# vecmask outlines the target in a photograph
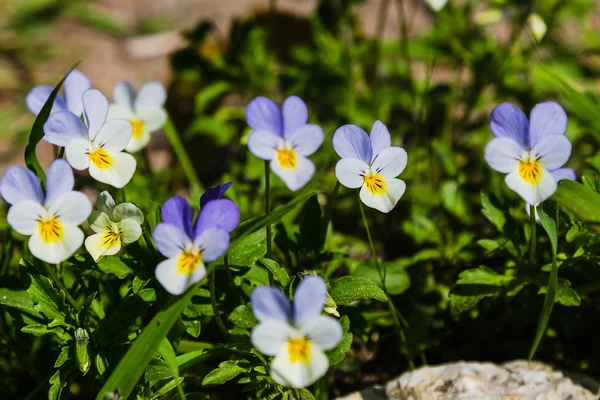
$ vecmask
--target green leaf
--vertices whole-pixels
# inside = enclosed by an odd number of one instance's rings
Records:
[[[62,368],[57,370],[49,380],[50,386],[48,393],[48,400],[60,400],[62,391],[67,385],[68,382],[66,378]]]
[[[202,382],[202,386],[213,386],[220,385],[234,378],[240,374],[249,371],[249,367],[241,367],[237,364],[241,361],[233,360],[229,360],[220,363],[218,368],[214,369],[205,376]]]
[[[473,269],[466,270],[460,273],[459,278],[456,283],[458,285],[463,285],[472,284],[483,285],[502,286],[510,282],[513,278],[505,275],[501,275],[490,269],[484,266],[480,266],[480,267]]]
[[[489,197],[486,193],[482,192],[481,194],[482,212],[496,227],[500,232],[504,232],[504,226],[506,222],[506,218],[503,211],[499,208],[494,205]]]
[[[403,265],[399,262],[387,262],[382,264],[382,268],[386,267],[385,284],[387,291],[390,295],[398,295],[407,290],[410,286],[410,277]],[[367,278],[381,287],[379,273],[375,264],[373,263],[359,265],[353,273],[354,276]]]
[[[152,397],[150,397],[150,400],[155,400],[165,395],[172,390],[180,386],[184,379],[183,377],[178,377],[171,380],[161,387],[160,389],[153,393]],[[187,396],[183,398],[187,398]]]
[[[332,283],[329,293],[337,305],[346,305],[354,301],[372,299],[383,302],[387,302],[387,297],[382,289],[369,279],[366,278],[346,276],[338,279]]]
[[[229,317],[229,321],[238,326],[244,328],[250,329],[258,325],[258,321],[255,317],[253,313],[250,305],[240,305],[233,310]]]
[[[565,279],[559,278],[557,284],[557,293],[555,302],[557,302],[565,306],[578,306],[581,304],[581,300],[578,294],[575,290],[571,288],[571,282]],[[541,287],[538,293],[547,293],[547,286]]]
[[[165,337],[162,342],[158,349],[158,352],[161,356],[167,365],[172,376],[178,381],[179,375],[179,370],[175,352],[168,339]],[[177,383],[179,384],[183,379]],[[177,386],[176,384],[173,388]]]
[[[227,82],[221,81],[209,85],[204,88],[196,95],[195,102],[195,108],[196,114],[200,114],[204,112],[209,104],[225,94],[231,90],[231,84]]]
[[[113,371],[97,395],[96,400],[103,400],[105,394],[119,389],[123,398],[128,398],[159,346],[179,317],[183,310],[190,302],[200,283],[198,283],[181,296],[173,297],[163,310],[159,311],[141,333]],[[237,248],[244,237],[260,229],[277,222],[315,193],[311,191],[307,191],[299,194],[291,201],[275,210],[268,215],[254,220],[239,227],[232,234],[230,250]],[[222,263],[223,256],[207,266],[207,276],[218,265]]]
[[[461,272],[455,286],[451,290],[449,297],[449,305],[451,314],[454,318],[462,313],[471,309],[480,301],[484,298],[492,296],[501,292],[506,288],[509,290],[512,288],[511,283],[516,280],[510,276],[501,275],[486,267],[480,266],[479,268],[471,269]]]
[[[249,235],[241,241],[234,251],[229,250],[228,255],[229,261],[231,265],[240,266],[250,266],[266,254],[266,229],[261,229]]]
[[[297,241],[301,248],[307,251],[311,251],[320,252],[324,247],[327,234],[327,230],[329,221],[325,217],[317,196],[316,195],[307,200],[300,214],[300,220],[299,233],[297,237]]]
[[[349,332],[350,324],[349,318],[345,315],[338,321],[342,327],[343,331],[343,335],[342,339],[338,345],[332,349],[326,352],[330,365],[335,365],[342,361],[345,357],[345,355],[352,345],[353,335]]]
[[[26,273],[30,281],[27,292],[33,300],[35,304],[34,309],[43,314],[52,321],[48,325],[48,327],[63,326],[70,328],[74,322],[72,310],[65,302],[65,297],[63,292],[58,292],[53,286],[51,281],[46,277],[36,273]],[[54,266],[49,267],[53,268]]]
[[[559,182],[557,190],[551,198],[555,202],[578,217],[596,231],[600,233],[600,194],[580,183],[568,180],[563,180]]]
[[[59,368],[61,366],[68,360],[69,356],[69,346],[63,346],[59,355],[54,365],[55,368]]]
[[[271,259],[265,258],[258,261],[258,262],[269,270],[272,274],[275,280],[277,280],[281,284],[284,289],[289,285],[290,279],[288,272],[277,262]]]
[[[5,288],[0,288],[0,306],[11,307],[27,313],[33,316],[38,318],[42,318],[42,315],[38,313],[34,307],[33,301],[29,295],[26,290],[15,291]]]
[[[124,279],[129,275],[133,274],[133,270],[124,262],[119,257],[113,256],[109,256],[107,257],[103,257],[97,264],[100,270],[106,273],[114,274],[120,279]]]

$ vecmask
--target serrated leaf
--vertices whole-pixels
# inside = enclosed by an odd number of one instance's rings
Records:
[[[228,320],[237,326],[244,328],[250,329],[258,325],[258,321],[255,317],[253,313],[250,305],[242,305],[235,308],[230,315]]]
[[[62,391],[66,386],[68,382],[65,378],[65,374],[62,369],[58,369],[52,376],[49,380],[50,386],[48,393],[48,400],[60,400]]]
[[[481,194],[482,212],[499,231],[502,232],[504,231],[504,226],[506,222],[506,218],[503,211],[494,205],[486,193],[482,192]]]
[[[456,283],[458,285],[464,285],[471,284],[484,285],[501,286],[505,285],[513,279],[512,277],[501,275],[490,269],[484,266],[480,266],[480,267],[463,271],[459,274],[459,278]]]
[[[69,356],[69,346],[63,346],[60,353],[55,362],[54,367],[54,368],[58,368],[60,367],[68,360]]]
[[[205,376],[202,382],[202,386],[213,386],[220,385],[234,378],[240,374],[249,371],[249,368],[239,366],[239,361],[229,360],[220,363],[218,368],[214,369]]]
[[[284,289],[288,286],[290,279],[288,272],[281,265],[275,261],[271,259],[266,258],[262,258],[258,262],[269,270],[273,276],[273,278],[279,282]]]
[[[200,335],[201,329],[201,325],[200,320],[183,320],[183,322],[186,328],[186,333],[195,338],[196,338]]]
[[[337,305],[346,305],[354,301],[371,299],[383,302],[387,302],[387,297],[382,289],[369,279],[366,278],[346,276],[338,279],[332,283],[329,293]]]
[[[97,264],[99,269],[105,273],[109,273],[115,275],[120,279],[124,279],[129,275],[133,274],[132,268],[130,267],[117,256],[108,256],[102,258]]]
[[[41,313],[51,320],[48,327],[60,326],[71,327],[73,322],[73,313],[71,308],[66,303],[63,291],[58,292],[53,286],[51,281],[46,277],[36,273],[27,273],[30,283],[27,292],[35,304],[34,309]]]
[[[262,229],[247,236],[238,244],[234,250],[228,252],[229,264],[237,266],[250,266],[266,254],[266,230]]]
[[[557,292],[555,301],[565,306],[578,306],[581,304],[581,300],[578,294],[571,286],[571,282],[565,279],[559,278],[557,284]],[[539,294],[547,293],[547,285],[539,289]]]

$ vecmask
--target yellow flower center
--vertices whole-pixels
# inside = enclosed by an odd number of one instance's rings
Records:
[[[283,168],[288,169],[293,169],[297,163],[297,159],[296,154],[293,149],[282,148],[277,151],[277,157],[280,164]]]
[[[89,157],[90,161],[97,167],[101,169],[105,169],[111,167],[114,162],[113,157],[105,150],[101,147],[98,147],[96,150],[89,152]]]
[[[292,338],[288,339],[288,353],[291,363],[300,362],[306,364],[310,358],[311,344],[307,337],[302,337],[300,338]]]
[[[102,237],[102,244],[108,248],[112,247],[114,245],[118,242],[120,242],[120,240],[121,230],[117,228],[118,229],[113,229],[113,227],[109,225],[106,226],[106,230],[104,233]]]
[[[370,193],[376,195],[380,195],[385,194],[386,185],[383,177],[378,173],[374,171],[371,171],[363,176],[363,182],[366,187]]]
[[[518,171],[521,178],[526,182],[532,184],[537,184],[540,182],[542,174],[542,168],[537,160],[530,161],[526,161],[520,160],[518,167]]]
[[[58,242],[62,239],[63,233],[62,223],[54,216],[48,218],[40,218],[38,222],[38,228],[42,239],[46,244]]]
[[[144,124],[142,120],[136,120],[134,119],[129,121],[132,127],[132,137],[136,139],[138,139],[141,137],[144,130]]]
[[[198,249],[187,249],[182,252],[177,262],[178,273],[188,275],[194,272],[197,267],[201,264],[202,260],[202,252]]]

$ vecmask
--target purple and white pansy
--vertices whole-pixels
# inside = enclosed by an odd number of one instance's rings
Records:
[[[354,125],[345,125],[337,129],[333,138],[333,148],[342,159],[336,164],[335,171],[338,181],[344,186],[350,188],[360,188],[360,199],[366,205],[385,213],[391,211],[405,192],[406,186],[405,182],[396,178],[405,168],[407,164],[407,153],[403,148],[391,146],[391,137],[387,128],[382,122],[376,120],[371,129],[370,136],[362,129]]]
[[[64,95],[58,93],[56,97],[52,108],[51,113],[62,111],[69,111],[79,117],[83,113],[82,96],[85,91],[91,88],[91,84],[89,78],[81,71],[75,69],[68,75],[63,84],[63,89]],[[26,104],[28,108],[34,115],[38,115],[44,105],[50,96],[53,88],[47,85],[41,85],[33,88],[26,97]]]
[[[73,190],[74,182],[73,172],[67,162],[63,160],[57,160],[52,163],[47,172],[47,188],[45,196],[40,182],[34,173],[22,166],[12,166],[6,170],[0,183],[0,193],[7,203],[11,205],[8,212],[7,221],[14,230],[23,235],[30,236],[28,246],[33,256],[43,261],[53,264],[57,264],[67,259],[79,249],[84,239],[84,234],[78,226],[86,220],[92,211],[92,206],[88,198],[83,194]]]
[[[270,375],[278,384],[300,388],[311,385],[327,372],[329,365],[328,358],[324,352],[333,348],[341,341],[343,332],[340,323],[334,318],[322,314],[327,294],[326,284],[321,277],[311,276],[304,279],[296,288],[293,306],[281,290],[270,286],[261,286],[256,288],[251,295],[251,305],[255,316],[260,323],[251,332],[251,342],[259,351],[274,358],[270,366]]]
[[[557,190],[557,182],[563,179],[575,180],[575,175],[573,170],[569,168],[562,168],[569,158],[571,153],[571,143],[565,135],[567,124],[567,115],[561,106],[554,102],[544,102],[536,105],[531,112],[530,121],[519,108],[509,103],[502,103],[493,110],[491,120],[491,130],[495,138],[488,143],[485,149],[485,159],[492,169],[507,174],[505,181],[509,188],[516,192],[530,205],[537,205],[550,197]]]
[[[283,103],[281,108],[271,100],[263,97],[257,97],[249,103],[246,109],[246,119],[248,124],[253,131],[248,139],[248,147],[250,152],[258,158],[270,161],[271,170],[282,179],[290,190],[295,191],[303,187],[313,176],[315,172],[315,166],[307,157],[317,151],[324,139],[324,134],[319,126],[307,123],[308,117],[308,111],[306,105],[299,97],[290,96]]]

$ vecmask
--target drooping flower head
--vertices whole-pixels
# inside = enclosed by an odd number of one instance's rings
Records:
[[[371,129],[370,136],[362,129],[354,125],[345,125],[337,129],[333,138],[333,146],[338,155],[342,158],[336,165],[335,171],[338,181],[347,188],[360,188],[360,199],[366,205],[385,213],[391,211],[405,192],[406,186],[405,182],[396,178],[405,168],[407,164],[407,153],[403,148],[391,146],[391,138],[387,127],[379,121],[375,121]]]
[[[144,217],[141,211],[133,203],[122,203],[117,205],[113,198],[106,190],[99,194],[96,204],[96,210],[93,211],[88,219],[91,229],[96,233],[85,239],[85,246],[96,262],[101,256],[114,255],[120,251],[122,244],[132,243],[138,240],[142,233],[141,225],[144,221]]]
[[[495,138],[488,143],[485,149],[485,158],[490,167],[499,172],[508,174],[504,180],[509,188],[516,192],[530,205],[537,205],[551,196],[557,190],[557,182],[563,179],[575,180],[575,175],[572,169],[561,167],[567,162],[571,152],[571,143],[565,135],[567,124],[567,115],[560,105],[554,102],[543,102],[535,106],[531,112],[529,121],[523,112],[517,107],[509,103],[500,104],[492,111],[491,130]]]
[[[105,96],[97,89],[89,89],[82,96],[85,124],[74,114],[70,112],[57,112],[51,115],[44,126],[44,130],[47,140],[55,145],[64,147],[67,160],[74,169],[81,170],[89,169],[90,176],[98,181],[120,188],[126,185],[132,177],[136,167],[135,157],[123,152],[131,137],[132,128],[129,122],[123,119],[117,119],[106,122],[109,104]]]
[[[128,81],[118,82],[113,91],[114,102],[111,106],[107,119],[125,119],[129,121],[132,127],[132,137],[125,149],[129,152],[136,152],[147,146],[150,141],[152,133],[163,127],[167,119],[167,115],[163,108],[166,101],[166,91],[163,85],[158,82],[150,82],[142,86],[136,95],[135,91]]]
[[[89,78],[79,70],[75,69],[68,75],[63,84],[63,88],[64,96],[58,93],[56,97],[52,108],[51,113],[62,111],[69,111],[79,117],[83,113],[82,96],[86,90],[91,88],[91,84]],[[41,85],[33,88],[26,97],[26,103],[28,108],[34,115],[38,115],[44,105],[50,96],[53,89],[51,86]]]
[[[176,295],[184,293],[190,286],[203,279],[206,273],[204,262],[216,261],[229,247],[229,234],[237,225],[239,221],[239,208],[229,199],[218,199],[207,202],[202,208],[194,227],[191,207],[185,198],[177,196],[166,201],[163,205],[161,210],[162,222],[156,226],[153,232],[153,237],[159,251],[168,259],[159,263],[155,271],[156,278],[169,293]]]
[[[307,157],[315,152],[320,146],[324,139],[324,134],[319,126],[312,124],[307,124],[308,112],[306,105],[301,99],[295,96],[290,96],[284,102],[280,110],[276,103],[264,97],[257,97],[249,103],[246,109],[246,119],[248,124],[253,131],[248,139],[248,147],[251,153],[259,158],[270,161],[271,170],[282,179],[288,188],[293,191],[300,189],[311,179],[315,172],[315,166]]]
[[[52,163],[47,172],[47,188],[45,196],[40,182],[34,173],[27,169],[19,166],[8,167],[0,183],[0,192],[7,203],[11,204],[7,217],[8,222],[14,230],[23,235],[29,236],[28,248],[35,257],[48,263],[57,264],[69,258],[83,244],[84,234],[78,226],[83,223],[90,214],[92,207],[90,202],[84,194],[72,190],[74,185],[74,179],[72,171],[67,162],[62,160],[57,160]]]
[[[330,363],[324,351],[334,348],[342,338],[342,329],[338,321],[332,317],[321,315],[327,295],[327,289],[322,277],[310,276],[302,281],[296,289],[293,305],[279,289],[269,286],[261,286],[255,289],[251,296],[251,303],[254,314],[260,323],[251,333],[251,342],[262,353],[274,357],[270,367],[270,375],[278,384],[300,388],[311,385],[327,372]]]

